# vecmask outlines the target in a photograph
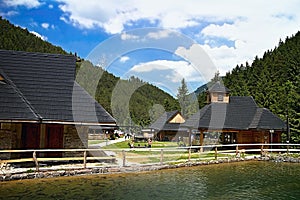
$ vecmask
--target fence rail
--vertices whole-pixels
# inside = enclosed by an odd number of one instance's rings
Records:
[[[163,148],[137,148],[115,149],[101,149],[103,148],[95,149],[33,149],[21,150],[17,149],[11,150],[0,150],[0,156],[4,153],[31,153],[33,157],[29,158],[10,159],[0,160],[1,167],[9,163],[35,162],[36,171],[39,171],[40,164],[41,162],[62,161],[82,161],[82,167],[86,169],[88,161],[99,161],[104,162],[120,160],[120,165],[125,166],[130,165],[130,160],[133,159],[136,161],[145,159],[154,161],[148,163],[161,165],[172,162],[180,162],[205,159],[212,159],[225,158],[231,155],[235,156],[242,153],[250,152],[255,153],[259,152],[260,155],[265,155],[266,153],[281,152],[291,153],[292,152],[300,152],[300,144],[291,144],[275,143],[271,144],[232,144],[222,145],[218,144],[216,145],[194,146],[183,147]],[[78,152],[84,155],[83,156],[71,157],[38,157],[39,153],[48,153],[50,152]],[[115,152],[115,156],[90,156],[95,152],[103,152],[110,151]]]

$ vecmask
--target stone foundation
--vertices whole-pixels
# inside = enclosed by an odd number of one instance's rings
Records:
[[[79,126],[69,125],[65,125],[64,128],[64,148],[67,149],[83,149],[87,147],[88,145],[88,127],[86,126]],[[63,155],[63,157],[81,157],[83,156],[83,152],[64,152]]]
[[[0,135],[0,149],[5,150],[15,149],[17,146],[17,132],[19,132],[19,128],[18,124],[4,123],[1,124]],[[9,159],[13,156],[12,155],[11,153],[0,153],[0,159]]]

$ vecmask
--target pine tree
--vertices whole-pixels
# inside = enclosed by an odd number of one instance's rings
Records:
[[[181,114],[184,116],[188,115],[187,114],[188,100],[187,96],[189,92],[187,86],[187,85],[184,78],[183,78],[181,82],[181,86],[178,89],[177,98],[179,103],[181,107]]]

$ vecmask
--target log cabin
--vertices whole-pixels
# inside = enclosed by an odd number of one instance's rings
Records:
[[[209,136],[215,134],[218,138],[218,142],[225,144],[237,144],[260,143],[277,143],[281,142],[281,135],[284,131],[286,126],[285,122],[275,115],[268,109],[259,107],[251,96],[230,96],[230,90],[223,85],[219,80],[207,90],[207,105],[202,108],[195,114],[185,121],[185,126],[192,130],[198,130],[198,145],[202,145],[207,143],[205,140],[209,139]]]
[[[116,126],[116,120],[99,104],[76,82],[75,78],[76,58],[71,55],[66,55],[0,50],[0,149],[60,149],[87,148],[88,132],[89,126],[96,125],[101,126],[112,127]],[[38,155],[44,157],[48,156],[63,157],[74,156],[75,152],[57,152],[57,153]],[[8,154],[0,154],[0,159],[6,159],[12,156],[23,157],[27,155]]]
[[[184,138],[188,137],[188,130],[186,127],[182,127],[185,121],[184,117],[181,114],[178,110],[167,112],[166,112],[161,116],[153,123],[150,125],[150,129],[153,130],[156,139],[160,141],[178,141]]]

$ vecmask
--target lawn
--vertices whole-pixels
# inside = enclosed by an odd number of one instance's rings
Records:
[[[165,148],[174,147],[178,147],[178,144],[175,142],[169,142],[153,141],[152,143],[152,147],[150,148]],[[129,148],[128,141],[123,141],[125,142],[121,142],[113,144],[103,147],[103,149],[124,149]],[[141,147],[145,147],[145,144],[147,147],[148,143],[146,142],[135,142],[134,145],[136,147],[140,146]]]
[[[152,141],[152,148],[145,147],[149,144],[146,142],[135,142],[134,144],[135,148],[129,148],[128,141],[123,141],[125,142],[120,142],[103,147],[103,149],[114,151],[116,154],[116,156],[122,159],[124,155],[123,154],[123,150],[125,150],[126,160],[128,162],[144,164],[149,163],[156,163],[160,162],[161,154],[163,154],[162,159],[163,157],[163,162],[167,162],[171,163],[187,161],[189,158],[193,160],[215,160],[215,151],[213,150],[206,149],[205,152],[194,152],[193,149],[189,155],[189,148],[183,149],[185,148],[180,148],[176,142],[170,142]],[[217,156],[219,159],[232,158],[236,157],[235,153],[221,152],[219,151]],[[140,148],[137,147],[140,146]]]
[[[88,145],[98,144],[99,143],[107,141],[105,140],[88,140]]]

